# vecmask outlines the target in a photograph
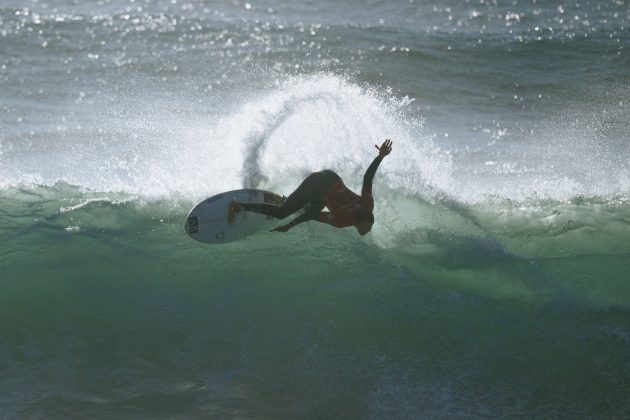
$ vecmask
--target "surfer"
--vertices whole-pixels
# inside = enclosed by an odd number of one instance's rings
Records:
[[[369,232],[374,222],[372,188],[372,182],[378,167],[385,156],[389,155],[392,149],[392,140],[386,139],[381,146],[375,145],[379,153],[367,169],[363,179],[363,184],[360,196],[348,189],[344,184],[340,176],[330,170],[324,170],[310,174],[300,185],[281,205],[277,205],[265,203],[249,203],[231,202],[229,207],[228,222],[233,223],[238,212],[245,211],[251,211],[282,219],[302,209],[306,210],[299,216],[289,223],[276,228],[271,231],[285,232],[300,223],[313,220],[329,224],[338,228],[354,226],[362,237]],[[321,212],[324,207],[328,208],[330,212]]]

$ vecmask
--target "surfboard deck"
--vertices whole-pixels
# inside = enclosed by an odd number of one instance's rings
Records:
[[[208,198],[199,203],[189,212],[184,225],[184,230],[192,239],[209,244],[217,244],[230,242],[238,240],[265,229],[270,229],[280,224],[278,220],[261,214],[245,211],[237,213],[234,223],[229,224],[227,220],[230,202],[235,201],[246,203],[265,203],[281,205],[285,197],[269,191],[254,189],[241,189],[225,192]]]

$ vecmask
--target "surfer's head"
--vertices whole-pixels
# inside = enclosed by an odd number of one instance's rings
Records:
[[[374,222],[374,217],[373,212],[369,210],[362,207],[355,211],[354,216],[355,223],[353,224],[361,236],[363,236],[368,233],[371,229]]]

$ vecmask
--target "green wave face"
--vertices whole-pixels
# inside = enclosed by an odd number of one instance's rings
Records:
[[[353,417],[384,417],[389,413],[420,412],[441,416],[447,410],[475,415],[487,410],[501,410],[511,417],[532,410],[555,414],[617,415],[623,412],[627,386],[630,287],[627,278],[630,210],[625,202],[584,200],[567,203],[531,203],[527,206],[504,204],[462,206],[448,202],[390,195],[368,241],[353,232],[316,224],[305,224],[285,235],[262,232],[243,241],[212,247],[192,241],[182,230],[182,221],[193,202],[142,201],[130,195],[92,192],[64,184],[51,187],[9,188],[0,193],[0,287],[0,368],[7,379],[1,389],[6,416],[35,414],[33,399],[52,416],[81,412],[87,415],[212,415],[221,416],[304,417],[344,412]],[[389,204],[400,210],[401,215],[386,215]],[[519,405],[508,404],[518,394]]]

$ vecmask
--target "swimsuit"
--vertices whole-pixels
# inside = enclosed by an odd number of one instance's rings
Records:
[[[371,188],[363,188],[361,197],[348,189],[339,177],[332,185],[326,193],[324,197],[324,203],[331,212],[321,212],[319,220],[322,222],[327,223],[340,228],[355,225],[354,215],[357,209],[362,208],[372,211],[374,205],[371,190]]]

